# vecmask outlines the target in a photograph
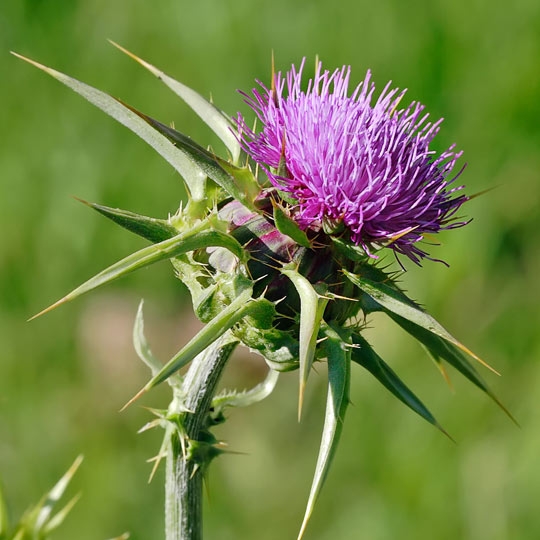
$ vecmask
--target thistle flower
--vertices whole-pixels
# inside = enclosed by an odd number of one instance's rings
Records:
[[[426,235],[465,225],[463,221],[454,221],[455,212],[468,198],[457,193],[464,186],[450,187],[461,173],[453,174],[454,166],[463,153],[455,151],[455,144],[439,155],[429,147],[440,128],[442,119],[432,123],[419,102],[412,102],[405,108],[399,108],[405,94],[387,84],[373,104],[375,87],[369,70],[363,81],[348,95],[351,67],[344,67],[331,73],[317,63],[315,77],[308,81],[306,90],[302,89],[303,61],[298,72],[294,67],[284,76],[278,72],[270,90],[260,83],[260,89],[253,89],[252,96],[242,93],[262,123],[262,130],[257,133],[248,128],[242,116],[238,117],[243,147],[250,156],[263,167],[273,185],[293,198],[294,218],[304,229],[337,226],[342,222],[354,243],[362,246],[367,254],[374,257],[373,246],[389,244],[396,253],[404,254],[417,263],[428,254],[416,244]]]
[[[260,133],[250,130],[241,116],[236,121],[194,91],[119,46],[162,81],[197,112],[226,145],[229,156],[221,158],[183,134],[99,90],[31,60],[27,60],[84,97],[147,142],[184,178],[190,201],[167,219],[158,219],[93,203],[85,203],[126,229],[148,239],[152,244],[111,265],[38,315],[134,271],[162,260],[170,260],[177,276],[190,290],[195,314],[206,326],[163,365],[152,354],[143,332],[142,303],[137,315],[134,333],[135,350],[152,372],[152,378],[128,404],[164,381],[170,384],[174,397],[167,410],[153,410],[157,418],[142,429],[163,426],[166,434],[155,462],[167,455],[167,540],[200,538],[200,481],[211,460],[224,451],[209,429],[224,419],[223,408],[249,405],[268,396],[276,385],[278,372],[299,369],[299,414],[304,390],[313,362],[328,361],[328,395],[321,446],[301,532],[302,536],[338,445],[349,398],[351,363],[361,366],[406,406],[446,434],[433,415],[362,336],[366,320],[372,312],[382,312],[424,346],[445,378],[448,363],[503,407],[468,358],[487,365],[402,291],[394,274],[374,264],[374,250],[385,245],[417,262],[428,255],[417,244],[427,234],[463,225],[454,215],[467,197],[458,193],[462,187],[450,187],[460,173],[452,173],[460,154],[451,147],[437,156],[429,147],[442,121],[431,123],[418,102],[399,110],[404,93],[386,86],[374,105],[370,74],[348,97],[349,67],[329,73],[318,64],[315,77],[302,91],[302,69],[273,77],[271,89],[254,90],[252,98],[244,94],[264,125]],[[271,369],[265,382],[250,391],[214,397],[215,386],[228,357],[239,342],[261,355]],[[252,172],[250,157],[266,171],[268,180]],[[185,378],[179,375],[180,368],[194,362]]]

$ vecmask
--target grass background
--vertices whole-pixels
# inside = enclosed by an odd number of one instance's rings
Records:
[[[141,407],[119,414],[117,410],[148,377],[131,348],[130,334],[138,300],[145,297],[149,337],[159,357],[168,358],[199,326],[190,313],[187,296],[165,263],[138,273],[28,325],[25,320],[100,269],[144,244],[78,204],[71,195],[160,217],[176,209],[184,193],[179,176],[137,138],[53,80],[8,55],[10,48],[103,89],[205,143],[216,141],[196,116],[153,77],[108,45],[106,38],[114,39],[214,100],[229,112],[247,111],[235,88],[251,89],[254,78],[268,80],[271,48],[281,69],[318,53],[328,68],[351,63],[356,83],[370,67],[380,88],[390,79],[425,104],[434,117],[447,117],[438,141],[439,149],[456,140],[469,163],[463,177],[471,194],[497,185],[497,189],[466,206],[474,221],[464,229],[441,235],[444,246],[433,251],[452,264],[450,269],[435,263],[411,269],[404,278],[410,292],[454,333],[504,374],[486,377],[523,426],[517,430],[488,399],[454,374],[455,394],[449,392],[421,349],[385,319],[375,319],[369,337],[380,353],[417,392],[459,443],[455,446],[397,402],[361,369],[353,370],[352,402],[336,461],[305,539],[403,539],[532,540],[540,537],[540,437],[539,288],[540,2],[525,0],[504,4],[478,0],[443,2],[385,0],[369,2],[206,0],[200,1],[0,0],[0,298],[0,472],[15,516],[47,490],[81,451],[87,456],[71,491],[82,490],[83,497],[55,539],[100,540],[130,530],[134,540],[162,538],[162,470],[148,487],[149,458],[158,450],[160,433],[134,434],[149,416]],[[324,405],[324,376],[312,377],[303,424],[296,424],[296,375],[284,376],[272,397],[248,411],[234,411],[219,434],[244,456],[225,456],[212,465],[205,517],[206,539],[296,538],[316,458]],[[242,387],[256,383],[264,374],[263,362],[242,354],[230,366],[226,383]],[[161,389],[148,396],[145,405],[164,406],[167,394]]]

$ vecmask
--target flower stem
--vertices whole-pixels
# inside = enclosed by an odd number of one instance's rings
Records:
[[[211,453],[193,452],[193,448],[204,447],[209,443],[200,438],[206,433],[209,410],[222,372],[230,356],[238,343],[225,335],[196,357],[186,375],[182,387],[181,396],[176,396],[169,410],[171,414],[178,413],[180,430],[170,430],[170,442],[167,454],[166,477],[165,522],[166,540],[202,540],[202,489],[204,472],[212,457]]]

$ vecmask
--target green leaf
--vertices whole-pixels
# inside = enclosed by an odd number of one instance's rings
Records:
[[[433,334],[437,335],[456,347],[468,354],[483,365],[498,374],[495,370],[462,344],[455,338],[431,316],[423,310],[402,292],[384,283],[374,281],[360,275],[351,273],[346,270],[342,270],[346,277],[355,285],[383,307],[386,310],[406,319]]]
[[[126,105],[129,109],[172,142],[210,178],[220,186],[230,195],[250,209],[259,212],[254,203],[261,190],[260,186],[248,167],[240,168],[220,158],[209,152],[189,137],[162,123],[150,117],[130,106]]]
[[[283,234],[291,238],[298,244],[309,249],[311,244],[304,230],[301,230],[297,223],[288,216],[285,213],[281,207],[277,204],[273,202],[273,215],[276,228]]]
[[[314,477],[305,514],[299,535],[298,540],[302,538],[316,502],[322,488],[338,445],[342,430],[344,418],[349,402],[350,372],[350,349],[343,340],[348,340],[347,336],[344,336],[342,331],[325,326],[324,331],[326,339],[324,343],[328,359],[328,392],[325,419],[321,443]]]
[[[192,199],[199,200],[205,200],[205,182],[206,176],[194,162],[189,157],[166,138],[154,129],[131,109],[112,96],[55,70],[18,54],[12,53],[17,57],[35,66],[67,86],[120,123],[132,131],[146,142],[181,174],[188,186]]]
[[[215,408],[236,407],[245,407],[250,406],[263,400],[272,393],[277,383],[279,376],[279,372],[270,369],[265,380],[251,389],[242,392],[230,391],[226,391],[214,398],[211,405]]]
[[[243,318],[250,316],[257,317],[260,310],[264,311],[269,308],[273,310],[273,305],[265,299],[252,300],[252,288],[248,287],[235,300],[215,317],[170,360],[125,406],[125,408],[145,393],[170,377],[213,343]]]
[[[98,204],[89,202],[76,197],[77,200],[92,208],[121,226],[126,229],[154,243],[160,242],[170,238],[178,234],[178,230],[167,221],[149,217],[124,210],[112,208]]]
[[[353,343],[358,346],[352,349],[352,360],[366,369],[397,398],[411,409],[448,436],[446,432],[431,413],[409,388],[405,385],[392,369],[382,360],[361,335],[355,334],[353,337]]]
[[[459,371],[471,382],[483,391],[506,413],[513,422],[517,424],[517,422],[511,414],[500,401],[478,373],[474,367],[459,349],[436,335],[404,318],[390,313],[391,318],[400,326],[421,343],[429,350],[432,355],[443,359]]]
[[[117,48],[135,60],[168,86],[171,90],[184,100],[201,118],[223,142],[231,153],[233,162],[237,164],[240,154],[240,145],[238,140],[235,135],[236,131],[236,124],[222,111],[195,91],[183,84],[173,79],[155,67],[114,42],[110,41]]]
[[[4,494],[1,482],[0,483],[0,540],[6,540],[9,528],[9,518],[7,509],[7,505]]]
[[[289,278],[295,287],[300,297],[300,321],[299,342],[300,346],[299,355],[299,398],[298,417],[300,421],[306,383],[313,363],[317,341],[318,333],[325,309],[329,299],[323,296],[319,295],[311,283],[291,266],[285,266],[280,271]]]
[[[35,530],[36,532],[40,531],[48,521],[54,507],[63,495],[73,477],[81,464],[83,460],[83,456],[79,455],[65,474],[45,496],[39,506],[39,510],[35,524]]]
[[[203,222],[189,232],[181,233],[174,237],[156,244],[151,245],[130,255],[99,273],[84,283],[67,295],[30,319],[34,319],[65,303],[74,299],[96,288],[109,283],[134,271],[162,260],[166,260],[187,252],[212,246],[220,246],[228,249],[243,261],[245,255],[244,250],[236,240],[227,234],[212,230],[203,230],[209,227],[209,222]]]

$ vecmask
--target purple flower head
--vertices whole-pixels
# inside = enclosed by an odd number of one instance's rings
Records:
[[[428,254],[416,244],[428,234],[465,225],[454,218],[457,209],[468,199],[465,195],[455,195],[463,186],[449,188],[462,171],[452,175],[452,169],[463,152],[456,152],[453,145],[439,155],[428,147],[439,130],[442,120],[430,122],[422,104],[413,102],[405,108],[399,108],[406,90],[390,89],[389,82],[375,101],[374,88],[369,70],[364,80],[348,95],[350,66],[332,72],[323,71],[319,63],[314,78],[309,80],[306,91],[301,88],[304,59],[298,71],[294,67],[284,76],[279,72],[275,78],[275,89],[270,90],[257,80],[261,89],[253,89],[252,96],[242,93],[262,123],[262,130],[257,133],[248,128],[240,114],[238,120],[243,148],[264,169],[273,185],[296,201],[292,208],[293,216],[303,229],[318,229],[325,224],[342,225],[349,231],[351,241],[361,246],[370,257],[375,248],[386,245],[418,262]]]

